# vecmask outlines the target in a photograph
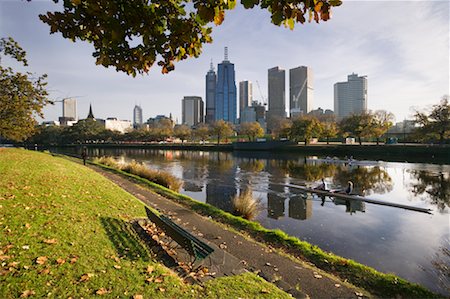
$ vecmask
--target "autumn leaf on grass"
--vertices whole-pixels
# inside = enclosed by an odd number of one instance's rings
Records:
[[[51,244],[55,244],[57,243],[57,239],[46,239],[42,241],[45,243],[51,245]]]
[[[26,229],[28,229],[32,226],[28,223],[26,223],[25,226]]]
[[[35,292],[32,290],[25,290],[21,295],[20,297],[23,298],[27,298],[33,295],[35,295]]]
[[[137,294],[135,294],[135,296],[134,294],[132,298],[135,299],[143,299],[143,295]]]
[[[41,274],[50,274],[50,269],[48,268],[46,268],[42,270],[38,273]]]
[[[101,288],[95,292],[97,293],[95,294],[99,295],[103,295],[109,293],[109,292],[108,290],[104,288]]]
[[[65,260],[61,258],[58,258],[56,261],[58,265],[61,265],[65,263]]]
[[[149,265],[146,270],[147,272],[147,273],[151,274],[154,270],[154,267],[150,265]]]
[[[163,279],[159,277],[155,279],[154,282],[157,283],[162,283],[163,281]]]
[[[36,263],[40,265],[41,265],[45,264],[48,259],[46,256],[40,256],[42,257],[39,257],[36,259]]]
[[[78,258],[77,256],[72,256],[70,259],[70,263],[73,264],[77,262]]]
[[[165,288],[160,287],[158,288],[160,292],[165,292],[166,291]]]
[[[94,276],[94,274],[90,273],[85,273],[87,274],[83,274],[80,279],[80,282],[84,282],[89,280],[90,278]]]
[[[10,258],[10,256],[4,255],[0,255],[0,261],[2,261],[6,260]]]
[[[121,266],[119,265],[114,265],[114,268],[117,269],[121,269]]]

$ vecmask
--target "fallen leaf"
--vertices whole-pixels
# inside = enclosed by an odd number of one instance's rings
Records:
[[[47,239],[43,240],[43,242],[50,245],[53,244],[57,243],[57,240],[55,239]]]
[[[322,275],[316,274],[314,274],[314,277],[318,279],[321,279],[322,277]]]
[[[108,293],[109,291],[104,288],[101,288],[95,292],[97,293],[95,294],[99,295],[103,295]]]
[[[87,274],[83,274],[80,279],[80,282],[84,282],[89,280],[90,278],[94,276],[94,274],[90,273],[85,273]]]
[[[77,262],[78,258],[79,257],[73,257],[70,259],[70,263],[73,264],[76,262]]]
[[[27,298],[33,295],[35,295],[35,292],[32,290],[25,290],[21,295],[20,297],[23,298]]]
[[[149,277],[151,278],[147,278],[146,281],[148,283],[152,283],[154,279],[153,277]]]
[[[36,263],[41,265],[45,264],[48,259],[46,256],[40,256],[42,257],[38,257],[36,260]]]
[[[149,272],[149,274],[152,273],[154,271],[154,267],[149,265],[146,270],[148,274]]]
[[[271,292],[270,291],[265,289],[263,289],[262,288],[261,293],[267,294]]]
[[[29,250],[30,246],[29,248],[29,245],[25,245],[21,247],[23,248],[21,249]]]
[[[163,281],[164,280],[160,278],[160,277],[157,278],[153,281],[156,283],[162,283]]]
[[[10,258],[10,256],[4,255],[0,255],[0,261],[2,261],[6,260]]]
[[[134,294],[136,295],[133,295],[133,299],[143,299],[143,295],[138,294]]]
[[[341,285],[339,284],[335,284],[336,289],[337,288],[340,288]]]
[[[359,292],[355,292],[355,295],[359,297],[362,297],[363,295],[363,293]]]
[[[45,275],[50,273],[50,269],[48,268],[46,268],[42,270],[38,273],[40,274],[44,274]]]
[[[61,265],[65,263],[65,260],[61,258],[59,258],[56,260],[57,264]]]
[[[25,226],[25,228],[29,229],[31,226],[29,223],[26,223]]]
[[[165,288],[160,287],[159,290],[161,292],[165,292],[166,291]]]

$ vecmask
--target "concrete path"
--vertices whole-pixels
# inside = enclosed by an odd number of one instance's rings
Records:
[[[225,225],[214,222],[171,200],[163,197],[121,175],[106,171],[94,166],[88,166],[100,173],[147,205],[155,208],[164,214],[169,216],[182,227],[206,242],[212,244],[225,251],[240,261],[243,267],[250,271],[258,272],[260,276],[274,283],[279,287],[297,298],[361,298],[371,295],[367,293],[349,284],[345,283],[305,262],[282,255],[266,246],[227,229]],[[366,296],[361,296],[362,291]]]

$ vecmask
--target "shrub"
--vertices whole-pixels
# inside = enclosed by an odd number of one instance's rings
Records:
[[[183,184],[183,182],[171,174],[167,172],[148,168],[145,164],[134,161],[127,163],[125,162],[121,163],[117,162],[114,158],[110,157],[103,157],[99,158],[95,158],[94,162],[106,165],[113,168],[121,170],[138,176],[146,179],[150,181],[163,186],[174,191],[179,191],[179,190]]]
[[[260,198],[254,198],[252,194],[252,189],[248,188],[240,194],[235,196],[232,200],[234,210],[234,214],[238,216],[242,216],[244,218],[249,220],[255,218],[260,211],[262,207]]]

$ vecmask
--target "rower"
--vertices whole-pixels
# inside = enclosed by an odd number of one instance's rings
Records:
[[[322,183],[313,189],[318,190],[328,191],[328,189],[325,180],[324,182],[324,178],[322,178],[321,181]]]
[[[345,188],[345,193],[347,194],[351,194],[353,190],[353,185],[352,181],[348,181],[348,185],[346,189]]]

